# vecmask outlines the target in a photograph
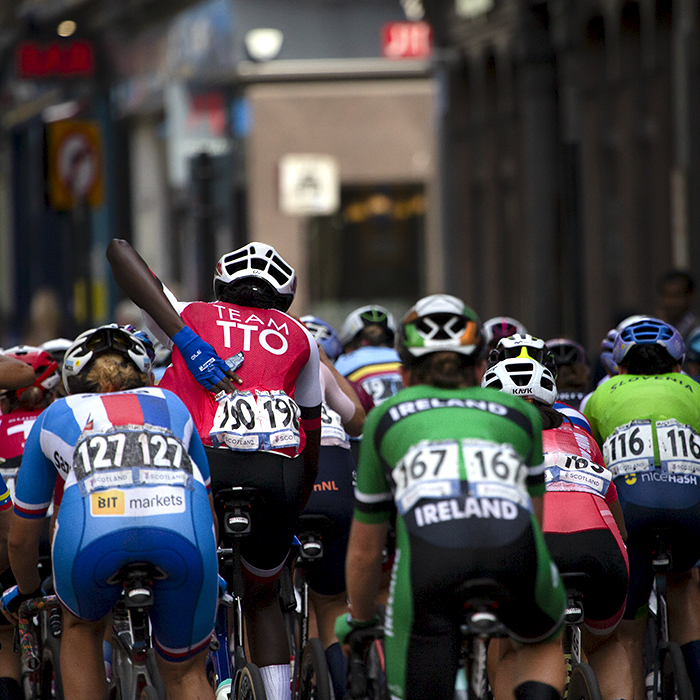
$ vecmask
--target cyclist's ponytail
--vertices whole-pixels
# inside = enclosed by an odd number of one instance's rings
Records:
[[[149,384],[149,374],[138,371],[135,365],[118,352],[108,352],[100,355],[91,361],[91,365],[87,371],[73,378],[71,385],[71,393],[107,393],[143,387]]]

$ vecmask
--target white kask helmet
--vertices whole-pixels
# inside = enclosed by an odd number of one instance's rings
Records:
[[[543,365],[527,356],[503,360],[494,365],[486,371],[482,381],[482,387],[495,389],[527,399],[535,399],[549,406],[555,402],[557,393],[554,375]]]

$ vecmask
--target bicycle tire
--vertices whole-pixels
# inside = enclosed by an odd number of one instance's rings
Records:
[[[305,646],[302,654],[298,696],[298,700],[330,700],[331,696],[329,671],[323,646],[318,638],[310,638]]]
[[[586,663],[580,663],[572,669],[568,690],[568,700],[602,700],[598,683],[592,668]]]
[[[259,668],[254,664],[250,663],[246,663],[239,673],[237,674],[235,700],[266,700],[266,694],[262,677]]]
[[[41,653],[41,660],[39,672],[39,696],[40,700],[63,700],[64,698],[60,668],[60,641],[53,637],[48,637],[45,641]]]
[[[693,700],[693,694],[692,687],[688,675],[682,651],[679,645],[669,641],[661,651],[663,658],[661,669],[661,691],[660,696],[661,700]]]

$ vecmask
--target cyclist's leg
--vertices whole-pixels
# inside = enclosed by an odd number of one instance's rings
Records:
[[[302,456],[292,459],[269,452],[239,453],[218,449],[207,449],[212,475],[212,489],[214,493],[227,486],[250,486],[258,489],[263,501],[254,503],[251,509],[252,533],[241,541],[242,563],[245,583],[244,610],[251,659],[260,668],[270,700],[290,696],[289,659],[290,655],[284,619],[279,605],[276,581],[289,552],[301,507],[301,496],[304,468]]]
[[[683,653],[688,673],[695,695],[700,698],[700,589],[692,570],[681,574],[667,574],[667,595],[670,639],[680,645]]]
[[[583,633],[583,645],[588,661],[596,676],[603,698],[631,698],[633,693],[632,673],[626,651],[617,634],[617,627],[624,613],[628,586],[628,568],[626,552],[615,524],[614,529],[602,528],[578,532],[556,533],[544,533],[550,555],[562,572],[585,572],[591,579],[581,583],[586,618]]]
[[[514,558],[513,552],[517,552],[518,566],[503,570],[498,574],[497,579],[511,594],[512,598],[501,606],[501,620],[519,641],[504,640],[499,646],[501,660],[496,669],[494,684],[499,690],[498,697],[510,698],[514,692],[518,700],[537,697],[555,697],[563,691],[565,680],[565,667],[559,639],[566,599],[564,588],[555,565],[550,558],[545,545],[543,536],[533,517],[531,528],[512,544],[510,557]]]
[[[204,700],[214,697],[214,692],[209,683],[206,674],[206,660],[208,652],[207,647],[194,656],[182,661],[175,662],[167,660],[160,655],[156,656],[158,669],[166,689],[168,700]]]
[[[102,645],[105,628],[105,618],[94,621],[83,620],[77,617],[63,605],[63,620],[60,664],[64,695],[72,700],[104,700],[107,696],[107,686]]]
[[[347,669],[345,657],[335,636],[334,627],[336,618],[347,610],[347,599],[345,588],[345,561],[354,502],[352,475],[354,464],[350,451],[340,447],[321,445],[319,471],[314,490],[304,512],[325,515],[335,523],[336,531],[323,535],[323,557],[319,561],[306,563],[306,570],[311,592],[311,600],[316,618],[319,638],[323,645],[330,670],[336,696],[342,697],[346,681]],[[331,489],[324,488],[327,483]]]
[[[22,700],[23,694],[20,686],[21,670],[21,656],[14,648],[14,627],[4,616],[0,614],[0,697],[9,700]],[[16,582],[9,567],[0,577],[0,585],[4,591],[13,586]],[[8,514],[12,511],[4,511]]]

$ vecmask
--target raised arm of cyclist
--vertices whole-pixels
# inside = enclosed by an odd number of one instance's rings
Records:
[[[164,291],[164,287],[160,281],[150,270],[145,262],[131,246],[128,242],[120,239],[113,239],[107,249],[107,258],[110,263],[115,280],[129,297],[156,322],[158,326],[182,352],[189,369],[205,389],[231,392],[235,391],[234,383],[239,384],[240,380],[235,373],[224,364],[211,347],[188,328]]]

